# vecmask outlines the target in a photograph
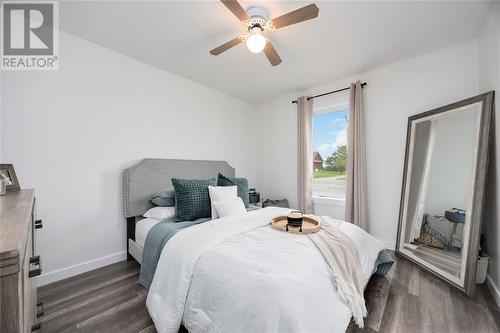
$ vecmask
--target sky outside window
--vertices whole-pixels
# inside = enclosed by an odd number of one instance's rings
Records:
[[[313,143],[314,151],[318,151],[325,161],[328,156],[329,158],[337,148],[342,145],[347,145],[347,137],[346,118],[348,114],[347,108],[345,110],[317,115],[313,116]]]

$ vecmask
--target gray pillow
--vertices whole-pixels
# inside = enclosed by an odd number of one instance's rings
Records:
[[[248,181],[246,178],[242,178],[228,177],[223,175],[219,173],[218,175],[217,182],[217,186],[237,186],[237,190],[238,198],[239,196],[242,200],[245,206],[245,208],[248,208],[249,204],[249,200]]]
[[[175,206],[175,194],[174,190],[166,190],[158,193],[152,196],[150,200],[154,205],[159,206],[166,207]]]
[[[175,191],[176,211],[176,215],[175,217],[176,221],[190,221],[202,218],[211,217],[211,205],[208,186],[216,186],[216,178],[208,179],[186,179],[172,178],[172,183]]]

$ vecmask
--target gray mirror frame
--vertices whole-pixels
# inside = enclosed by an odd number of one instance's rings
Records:
[[[465,294],[472,299],[475,295],[475,278],[480,235],[482,224],[485,193],[486,175],[488,167],[489,149],[490,144],[494,97],[494,90],[486,93],[457,102],[422,113],[411,116],[408,119],[406,145],[402,186],[398,228],[396,246],[396,254],[401,257],[413,263],[422,269],[434,275]],[[401,233],[402,228],[407,176],[412,123],[418,119],[434,115],[472,104],[483,101],[481,110],[480,131],[476,165],[476,169],[471,216],[471,225],[469,249],[467,254],[464,283],[463,287],[450,280],[434,271],[428,267],[423,265],[401,251],[400,247]]]

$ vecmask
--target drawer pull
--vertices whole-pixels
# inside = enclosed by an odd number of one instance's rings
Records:
[[[43,228],[43,225],[42,220],[35,220],[34,226],[35,224],[35,229],[39,229]]]
[[[34,256],[30,258],[30,264],[32,264],[39,265],[40,261],[40,256]]]
[[[44,314],[44,312],[43,301],[39,301],[36,305],[37,310],[36,317],[39,318],[43,316]]]
[[[41,322],[39,322],[31,326],[31,332],[42,332],[42,327]]]
[[[35,277],[41,275],[42,271],[41,259],[40,256],[35,256],[30,258],[30,264],[31,264],[38,267],[37,268],[31,269],[29,270],[28,275],[29,278]]]

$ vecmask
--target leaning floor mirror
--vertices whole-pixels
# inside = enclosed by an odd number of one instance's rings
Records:
[[[481,229],[482,211],[484,199],[494,92],[490,92],[426,112],[409,117],[408,124],[406,150],[396,253],[440,278],[472,298],[475,292],[475,275]]]

